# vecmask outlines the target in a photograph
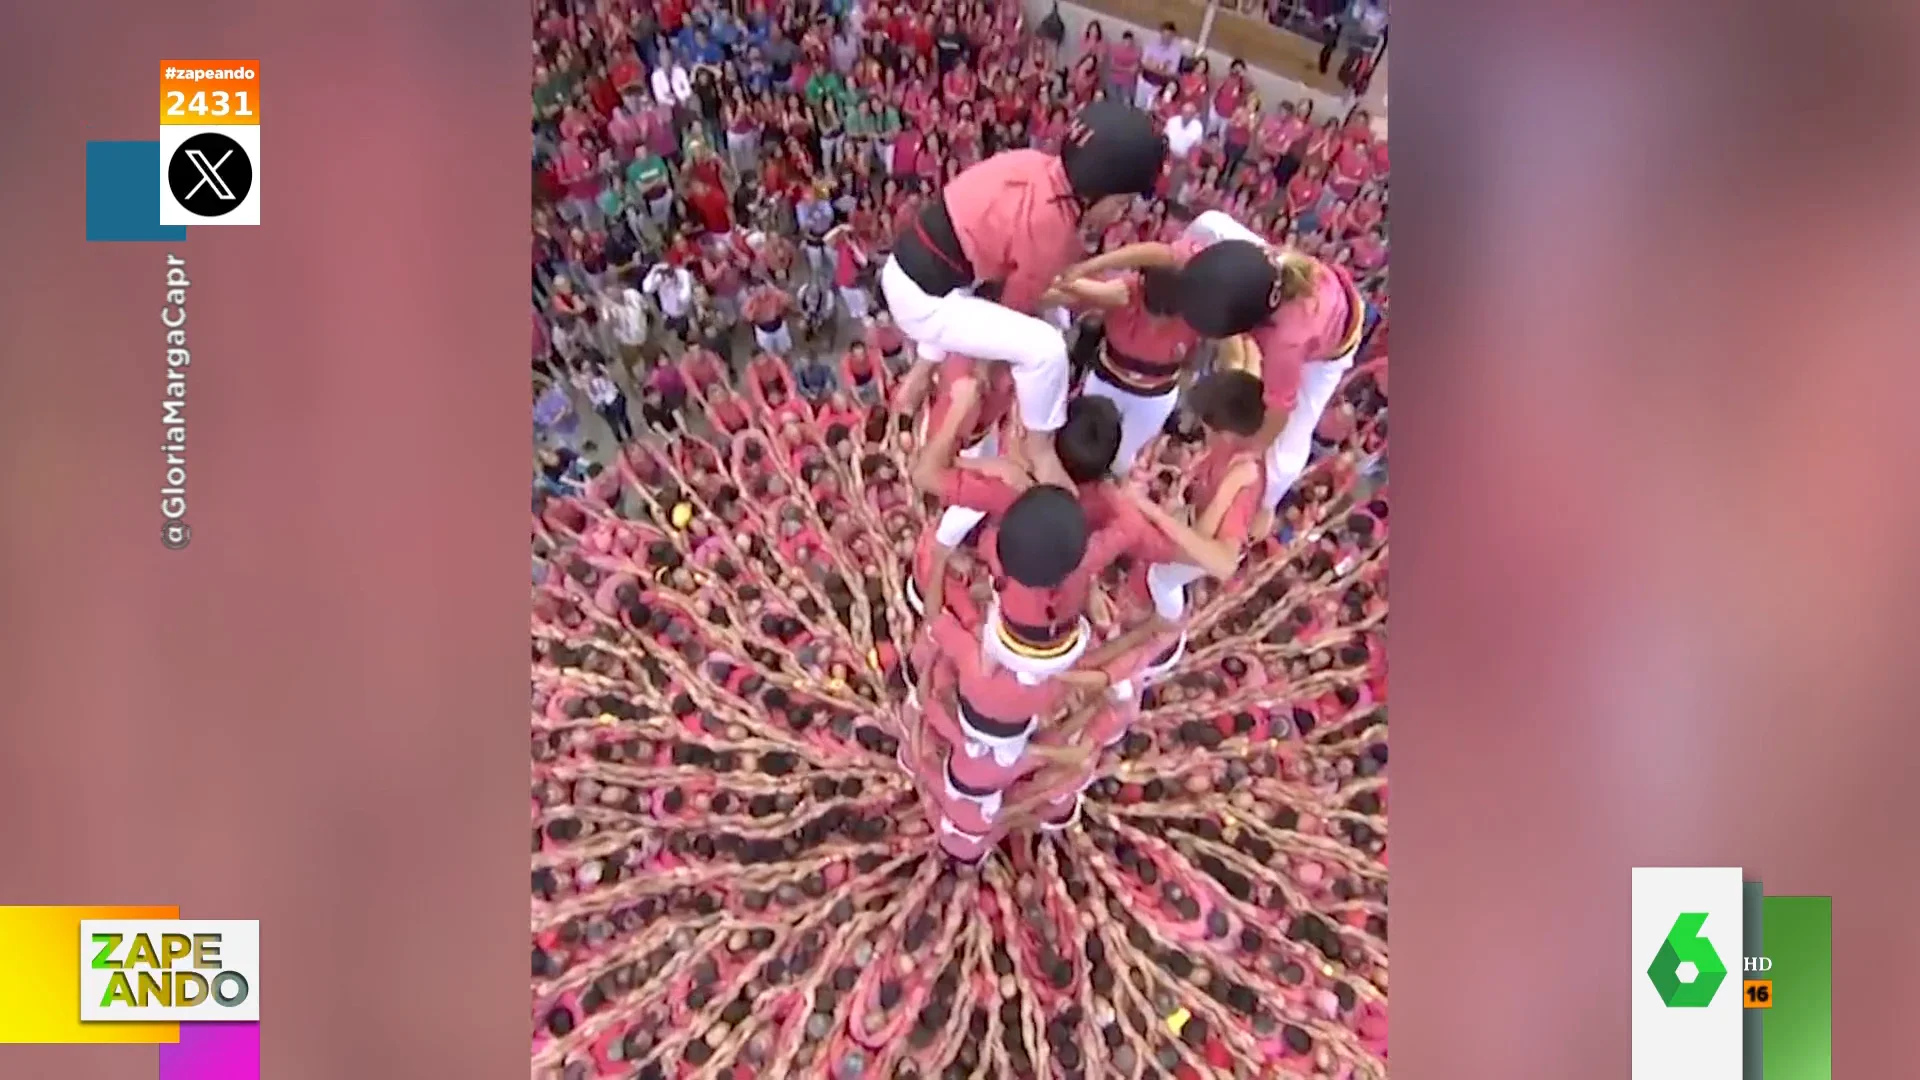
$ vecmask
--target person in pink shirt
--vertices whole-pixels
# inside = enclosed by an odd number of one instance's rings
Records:
[[[1100,72],[1108,62],[1110,47],[1106,40],[1104,26],[1099,19],[1090,19],[1085,26],[1079,45],[1079,51],[1081,59],[1091,58],[1095,63],[1096,74]]]
[[[644,138],[639,124],[626,106],[616,106],[608,125],[608,136],[624,158],[630,159]]]
[[[559,148],[555,176],[565,188],[565,198],[560,207],[569,221],[578,224],[597,222],[599,213],[596,201],[601,185],[601,179],[595,169],[593,159],[581,142],[575,139],[565,139]]]
[[[856,339],[842,356],[839,367],[842,383],[860,402],[871,405],[884,400],[887,392],[884,369],[873,358],[865,341]]]
[[[1348,238],[1373,232],[1384,222],[1384,210],[1378,196],[1368,191],[1360,191],[1357,196],[1336,218],[1334,229],[1336,235]]]
[[[1193,103],[1204,118],[1213,98],[1213,85],[1210,63],[1206,56],[1198,56],[1191,60],[1185,72],[1178,75],[1175,81],[1181,103]]]
[[[922,360],[937,361],[949,350],[1012,366],[1030,458],[1052,479],[1060,472],[1049,445],[1051,433],[1064,422],[1069,365],[1061,329],[1034,314],[1049,300],[1055,280],[1082,250],[1081,229],[1099,230],[1123,212],[1128,201],[1151,189],[1167,151],[1147,116],[1118,103],[1102,103],[1084,111],[1058,157],[1029,149],[1003,152],[959,174],[898,238],[880,277],[888,308],[904,333],[919,343]],[[903,403],[911,413],[925,390],[932,369],[923,364],[909,382]]]
[[[1180,265],[1183,318],[1201,335],[1221,339],[1246,337],[1238,349],[1252,348],[1260,374],[1268,417],[1256,441],[1267,448],[1265,505],[1271,512],[1306,467],[1314,428],[1359,350],[1366,324],[1366,304],[1346,270],[1300,253],[1274,248],[1233,219],[1212,211],[1195,219],[1181,245],[1141,245],[1098,256],[1076,268],[1075,273],[1098,273],[1131,266]],[[1191,248],[1206,245],[1185,260],[1179,247]]]
[[[905,337],[894,323],[890,314],[884,310],[874,313],[866,338],[869,349],[880,357],[882,363],[892,375],[896,376],[904,372],[911,361],[907,355]]]
[[[1294,219],[1298,232],[1311,233],[1318,231],[1321,201],[1324,190],[1325,167],[1320,165],[1309,165],[1296,172],[1287,185],[1285,207],[1287,214]]]
[[[1122,435],[1113,470],[1123,477],[1130,474],[1142,450],[1158,435],[1177,405],[1180,379],[1200,340],[1180,314],[1176,271],[1158,268],[1132,272],[1105,281],[1072,280],[1062,289],[1083,302],[1105,312],[1104,332],[1096,355],[1080,391],[1114,401],[1122,424]]]
[[[730,377],[725,365],[718,355],[705,347],[693,346],[683,352],[676,366],[685,383],[701,393],[706,393],[717,384],[726,382]]]
[[[1369,146],[1364,138],[1345,138],[1334,149],[1327,186],[1341,199],[1348,200],[1355,198],[1364,186],[1372,177],[1372,163]]]
[[[1253,87],[1247,75],[1245,62],[1236,58],[1230,62],[1228,72],[1209,97],[1207,118],[1209,132],[1221,131],[1230,120],[1240,112],[1241,108],[1253,95]]]
[[[978,88],[978,81],[964,56],[955,65],[941,80],[941,88],[944,99],[950,106],[971,102]]]
[[[748,427],[751,422],[744,400],[723,382],[714,384],[706,395],[708,416],[713,424],[728,435],[734,435]]]

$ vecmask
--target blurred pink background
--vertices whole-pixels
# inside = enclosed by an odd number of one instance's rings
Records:
[[[1629,1075],[1629,869],[1632,865],[1741,865],[1771,892],[1835,896],[1835,1077],[1909,1074],[1920,926],[1909,911],[1920,871],[1913,840],[1914,711],[1920,440],[1920,308],[1912,300],[1920,211],[1915,172],[1915,8],[1835,12],[1798,5],[1628,5],[1585,14],[1403,4],[1394,11],[1396,388],[1395,699],[1403,724],[1394,746],[1394,1076],[1616,1078]]]

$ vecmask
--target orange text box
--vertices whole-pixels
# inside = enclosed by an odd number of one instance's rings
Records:
[[[1745,980],[1743,984],[1743,1007],[1749,1009],[1769,1009],[1773,1007],[1772,989],[1773,985],[1772,980]]]
[[[259,62],[255,60],[190,60],[175,59],[160,61],[160,122],[162,126],[258,125],[260,109],[259,80]]]

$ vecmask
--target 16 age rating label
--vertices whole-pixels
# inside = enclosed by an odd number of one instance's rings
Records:
[[[164,225],[257,225],[260,221],[260,73],[258,60],[174,60],[160,61],[160,223]]]

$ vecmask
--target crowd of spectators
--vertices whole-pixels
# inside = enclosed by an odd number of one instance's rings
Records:
[[[895,227],[958,168],[1009,147],[1055,145],[1077,105],[1119,95],[1158,112],[1174,151],[1158,194],[1090,247],[1174,236],[1196,211],[1223,209],[1263,235],[1349,267],[1378,312],[1387,311],[1387,147],[1362,113],[1320,117],[1305,101],[1261,101],[1242,64],[1217,72],[1170,36],[1089,25],[1084,39],[1057,44],[1028,26],[1015,1],[541,0],[533,40],[533,782],[533,1061],[536,1075],[567,1077],[1201,1077],[1264,1061],[1275,1076],[1384,1077],[1387,1048],[1387,327],[1384,318],[1319,430],[1317,458],[1239,578],[1198,590],[1187,655],[1105,759],[1078,826],[1043,839],[1018,835],[976,870],[940,856],[910,777],[896,763],[901,664],[917,622],[901,598],[905,563],[930,514],[909,481],[917,433],[886,407],[913,349],[886,316],[873,283]],[[1132,479],[1158,497],[1179,486],[1201,436],[1179,413]]]

